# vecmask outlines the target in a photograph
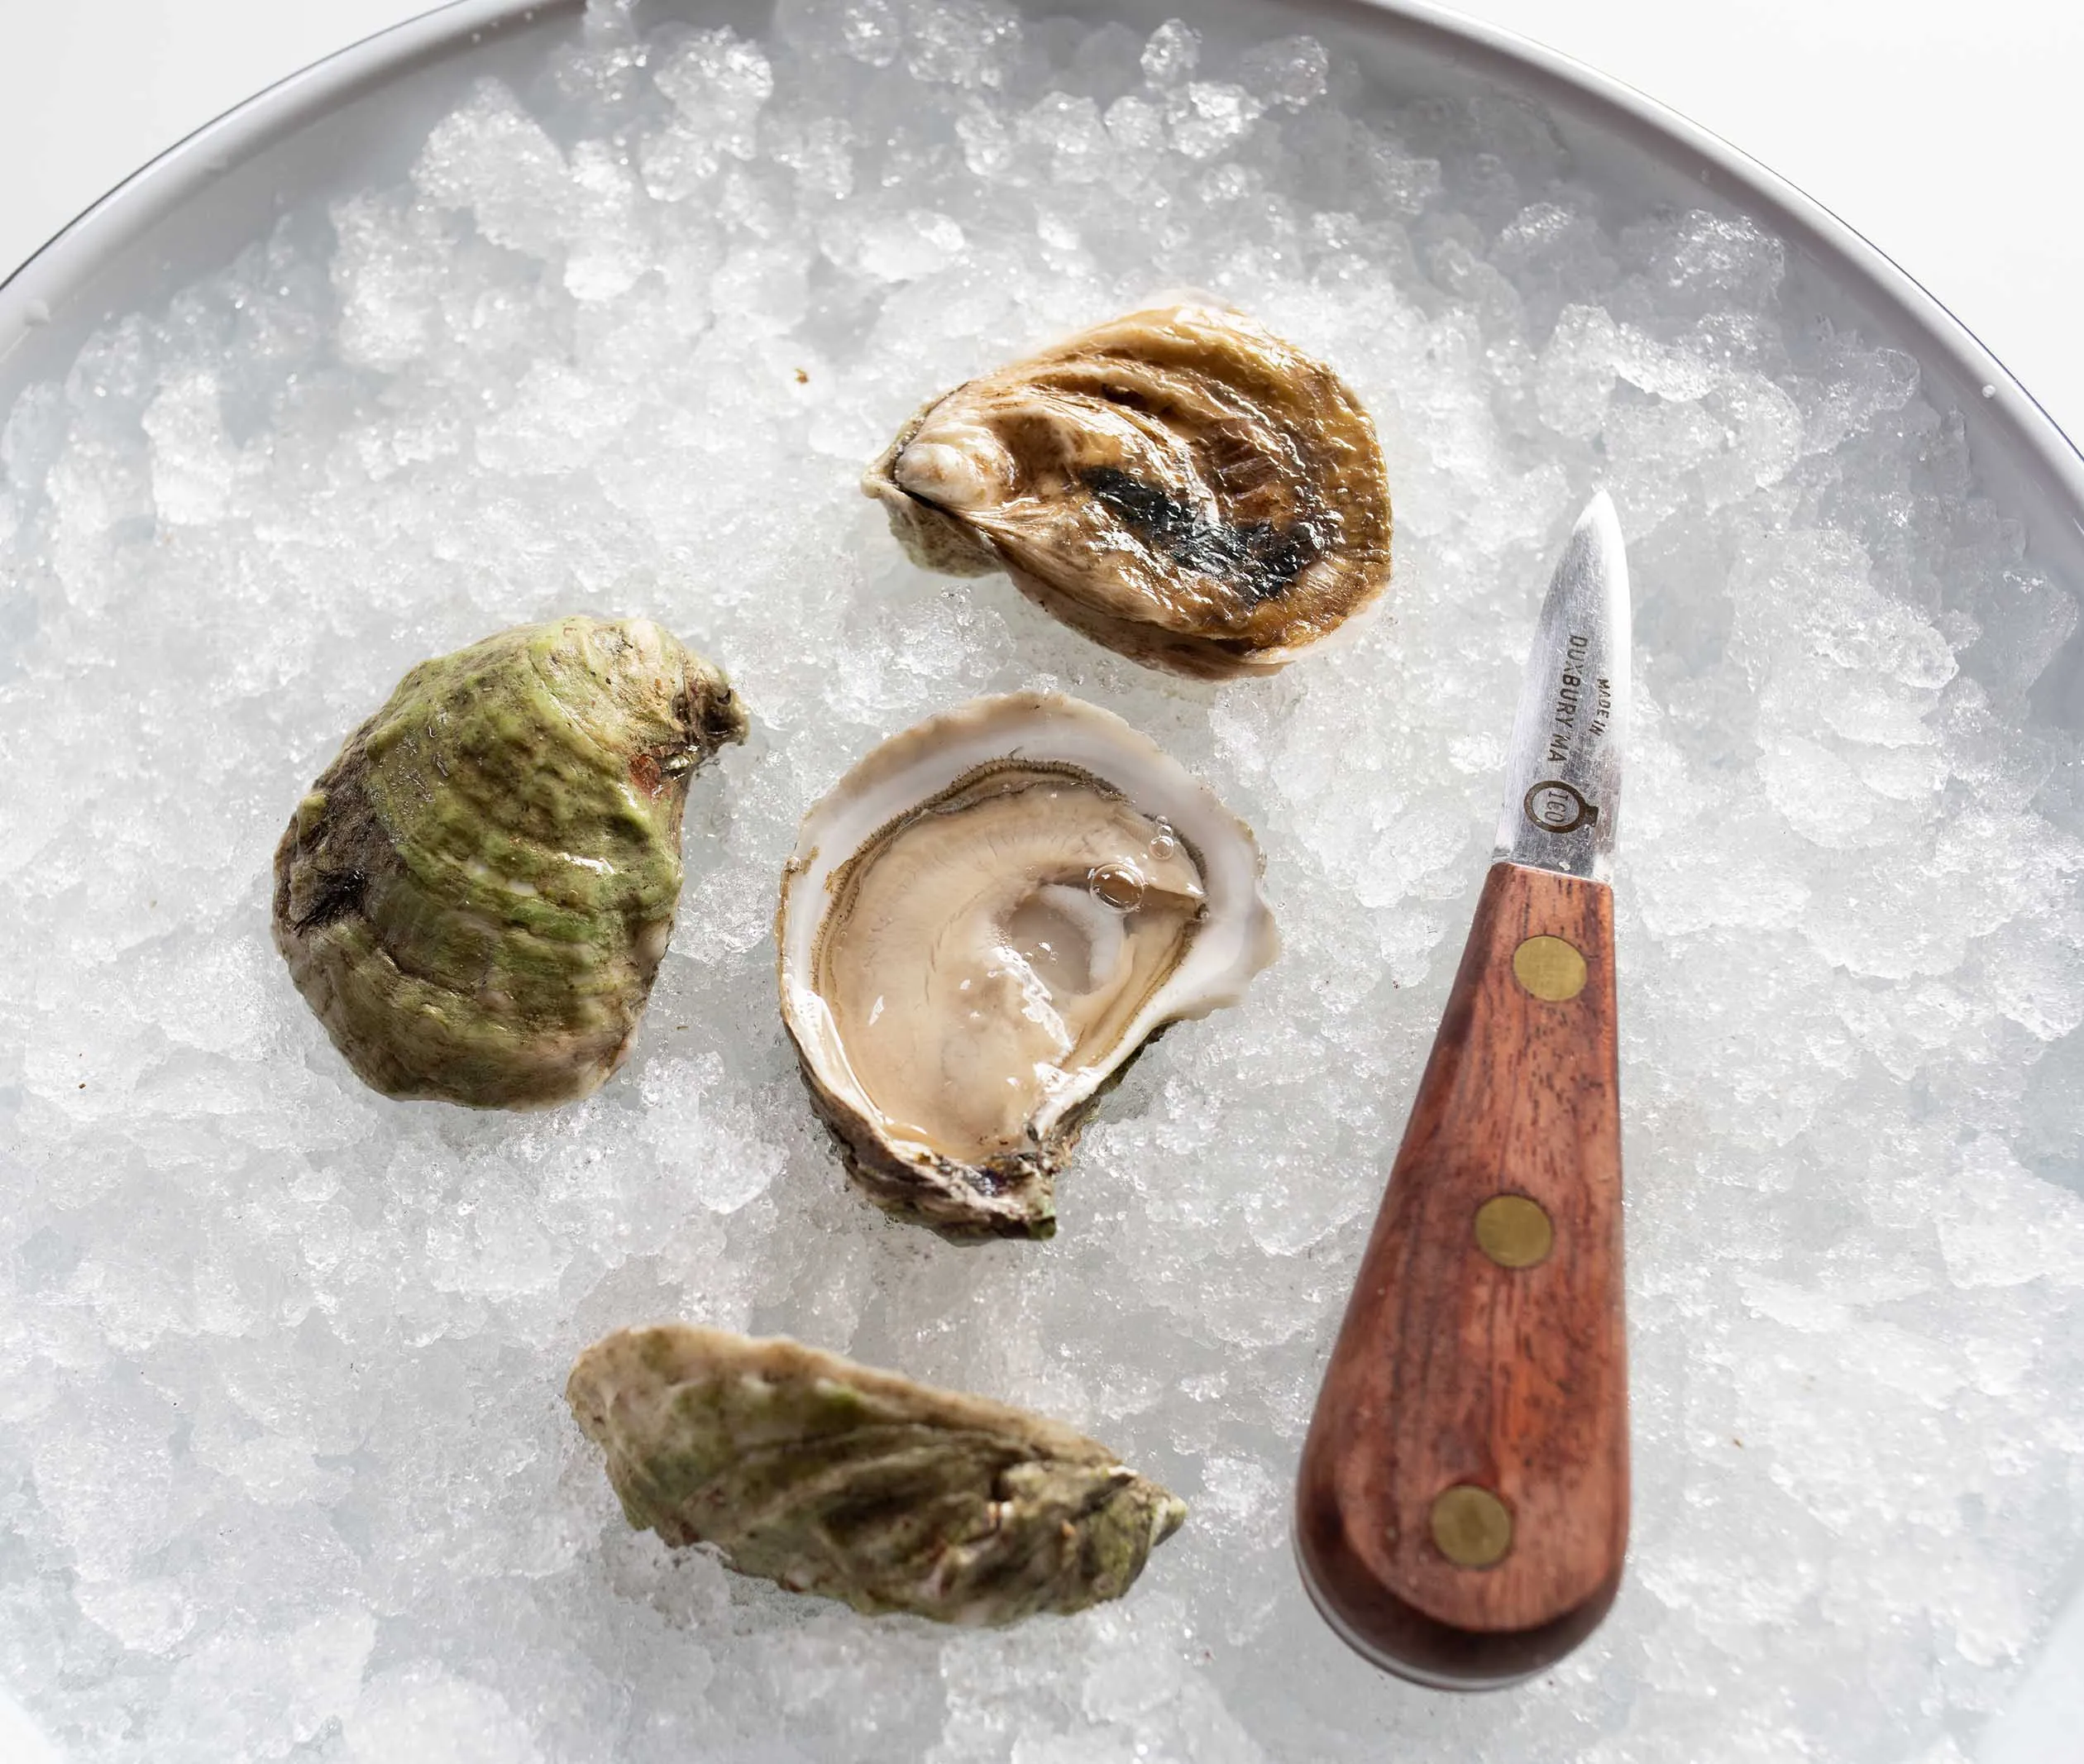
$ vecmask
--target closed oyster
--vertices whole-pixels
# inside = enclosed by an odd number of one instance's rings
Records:
[[[1389,581],[1392,514],[1372,421],[1337,374],[1236,312],[1206,304],[1178,304],[1143,310],[1092,328],[1028,360],[958,386],[918,412],[863,476],[863,490],[884,501],[893,531],[923,566],[968,575],[1005,569],[1028,597],[1087,636],[1138,661],[1214,679],[1277,669],[1381,595]]]
[[[584,1097],[599,1087],[626,1055],[672,930],[681,879],[680,836],[690,773],[723,743],[744,739],[746,717],[724,675],[648,619],[571,618],[511,629],[410,671],[383,708],[357,730],[297,808],[276,851],[273,935],[299,987],[358,1076],[385,1094],[487,1107],[536,1107]]]
[[[1027,693],[974,700],[887,741],[854,767],[806,816],[785,877],[777,926],[782,1011],[813,1098],[845,1146],[852,1174],[877,1204],[955,1239],[1052,1234],[1054,1180],[1096,1100],[1160,1027],[1234,1002],[1279,948],[1252,835],[1203,785],[1115,715],[1057,694]]]
[[[1179,1527],[1187,1508],[1164,1489],[1124,1468],[1111,1451],[1058,1423],[987,1399],[934,1389],[782,1339],[758,1341],[712,1329],[666,1325],[620,1331],[589,1347],[573,1365],[566,1396],[581,1429],[605,1451],[608,1474],[631,1525],[654,1530],[668,1546],[715,1543],[732,1568],[875,1613],[901,1611],[949,1623],[1000,1626],[1040,1612],[1072,1613],[1126,1592],[1154,1548]]]

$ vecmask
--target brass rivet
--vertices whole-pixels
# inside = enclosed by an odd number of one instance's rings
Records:
[[[1501,1561],[1512,1546],[1513,1518],[1502,1500],[1489,1490],[1471,1484],[1457,1484],[1442,1492],[1433,1502],[1431,1512],[1431,1532],[1436,1546],[1448,1560],[1463,1567],[1487,1568]]]
[[[1548,1215],[1538,1203],[1520,1194],[1499,1194],[1484,1202],[1477,1210],[1474,1223],[1475,1241],[1484,1254],[1500,1267],[1522,1269],[1546,1260],[1553,1245],[1553,1227]]]
[[[1546,1002],[1565,1002],[1577,996],[1585,986],[1588,971],[1585,959],[1576,948],[1563,939],[1538,935],[1523,940],[1517,948],[1513,957],[1513,971],[1521,985],[1532,996]]]

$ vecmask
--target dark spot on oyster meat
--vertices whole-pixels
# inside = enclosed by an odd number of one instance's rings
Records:
[[[1265,521],[1231,525],[1208,520],[1201,511],[1164,488],[1113,466],[1098,466],[1081,471],[1080,480],[1105,509],[1139,538],[1182,568],[1226,582],[1249,604],[1256,605],[1286,594],[1301,572],[1325,552],[1324,543],[1307,520],[1282,528]]]

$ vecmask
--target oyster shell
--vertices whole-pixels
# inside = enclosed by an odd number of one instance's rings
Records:
[[[1089,637],[1139,661],[1207,678],[1275,670],[1381,595],[1389,581],[1392,518],[1385,476],[1372,421],[1337,374],[1239,313],[1214,305],[1155,306],[1093,327],[1039,355],[954,389],[918,411],[863,476],[863,490],[884,502],[893,532],[923,566],[968,575],[1004,568],[1028,597]]]
[[[294,811],[275,855],[273,934],[298,987],[357,1075],[383,1093],[487,1107],[540,1107],[588,1095],[627,1054],[672,930],[681,880],[681,829],[690,773],[723,743],[744,739],[744,712],[723,674],[649,620],[571,618],[511,629],[410,670],[382,709],[356,730]]]
[[[812,1097],[846,1147],[852,1174],[878,1205],[958,1239],[1052,1233],[1054,1182],[1096,1100],[1161,1026],[1235,1002],[1279,949],[1253,835],[1202,784],[1112,713],[1056,694],[1026,693],[973,700],[888,740],[859,762],[806,816],[784,880],[777,926],[782,1008]]]
[[[1072,1613],[1126,1592],[1154,1548],[1179,1527],[1187,1508],[1166,1490],[1124,1468],[1111,1451],[1060,1424],[987,1399],[932,1389],[784,1339],[754,1340],[719,1331],[672,1324],[618,1331],[585,1350],[571,1372],[566,1396],[581,1428],[606,1452],[608,1474],[629,1522],[675,1546],[713,1542],[734,1570],[845,1603],[864,1613],[905,1612],[950,1623],[999,1626],[1040,1612]]]

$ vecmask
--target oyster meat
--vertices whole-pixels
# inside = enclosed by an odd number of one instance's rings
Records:
[[[863,476],[863,490],[884,502],[893,532],[923,566],[969,575],[1004,569],[1028,597],[1089,637],[1139,661],[1207,678],[1276,670],[1381,595],[1389,581],[1392,517],[1385,476],[1372,421],[1337,374],[1240,313],[1216,305],[1190,304],[1151,308],[1096,327],[1024,361],[962,385],[922,407]]]
[[[487,1107],[544,1107],[590,1094],[628,1052],[672,926],[681,880],[681,831],[690,774],[723,743],[743,740],[747,719],[724,674],[649,620],[571,618],[511,629],[413,668],[299,802],[275,853],[273,933],[298,987],[357,1075],[385,1094]]]
[[[859,762],[806,816],[784,880],[777,928],[782,1006],[810,1092],[846,1147],[850,1170],[875,1202],[955,1239],[1051,1234],[1054,1181],[1097,1097],[1162,1025],[1234,1002],[1279,949],[1253,835],[1204,785],[1113,714],[1058,694],[1025,693],[974,700],[890,739]]]
[[[1179,1527],[1187,1508],[1166,1490],[1126,1469],[1107,1449],[1058,1423],[987,1399],[934,1389],[782,1339],[755,1340],[712,1329],[666,1325],[614,1333],[583,1352],[571,1373],[566,1397],[581,1429],[605,1451],[608,1474],[631,1525],[654,1530],[668,1546],[714,1543],[734,1570],[845,1603],[864,1613],[906,1612],[949,1623],[999,1626],[1041,1612],[1071,1613],[1124,1594],[1140,1575],[1151,1550]]]

